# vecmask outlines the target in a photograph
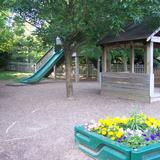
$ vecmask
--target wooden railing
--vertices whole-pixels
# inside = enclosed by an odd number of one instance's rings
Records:
[[[54,48],[53,47],[47,52],[45,53],[47,54],[45,54],[36,62],[35,67],[35,72],[41,68],[48,60],[54,53],[53,50]]]
[[[122,64],[112,64],[111,67],[111,72],[124,72],[124,65]],[[134,72],[137,73],[144,73],[144,65],[135,64],[134,68]],[[130,65],[127,65],[127,71],[130,71]]]

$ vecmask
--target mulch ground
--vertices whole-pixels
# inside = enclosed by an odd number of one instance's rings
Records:
[[[74,126],[77,124],[83,124],[93,119],[97,120],[100,118],[105,118],[106,115],[113,116],[129,116],[130,113],[136,110],[140,112],[143,112],[150,116],[155,116],[156,118],[160,118],[160,102],[156,102],[151,104],[112,98],[100,95],[100,85],[96,82],[84,82],[74,83],[74,98],[70,99],[66,99],[65,85],[64,81],[51,81],[44,81],[36,85],[18,86],[8,86],[9,81],[0,81],[0,153],[0,160],[90,160],[92,159],[82,153],[75,147],[74,140]]]

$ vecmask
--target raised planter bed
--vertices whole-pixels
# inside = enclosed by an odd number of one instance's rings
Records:
[[[160,160],[160,143],[154,144],[144,147],[142,147],[138,149],[132,149],[126,146],[115,141],[110,140],[110,139],[105,137],[101,135],[99,135],[93,132],[90,132],[87,130],[81,125],[75,127],[75,142],[77,147],[82,151],[91,157],[98,160]]]

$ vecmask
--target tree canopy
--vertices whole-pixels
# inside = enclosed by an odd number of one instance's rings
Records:
[[[143,21],[144,18],[149,17],[156,17],[156,22],[160,23],[160,1],[158,0],[99,0],[26,0],[1,0],[4,7],[12,8],[12,12],[16,13],[16,17],[20,17],[23,21],[29,23],[35,27],[36,27],[36,34],[43,39],[44,44],[53,44],[53,42],[58,35],[63,41],[63,46],[65,54],[66,65],[67,85],[67,90],[68,96],[72,96],[73,92],[72,93],[71,70],[71,53],[78,48],[82,47],[81,49],[86,51],[89,49],[85,46],[91,47],[96,45],[97,41],[101,39],[106,33],[111,33],[117,34],[121,31],[123,31],[124,26],[129,23],[138,22],[136,23]]]

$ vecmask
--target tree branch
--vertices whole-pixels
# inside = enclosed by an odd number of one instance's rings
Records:
[[[23,21],[24,21],[31,25],[37,29],[39,30],[42,29],[35,24],[26,19],[25,16],[23,16],[21,12],[19,14]]]

